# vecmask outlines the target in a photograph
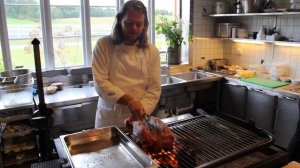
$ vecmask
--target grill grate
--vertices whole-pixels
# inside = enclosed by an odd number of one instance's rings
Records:
[[[176,167],[211,167],[219,165],[225,161],[245,152],[256,149],[267,144],[271,143],[273,139],[271,135],[265,132],[264,134],[256,133],[227,121],[217,117],[207,116],[200,116],[190,119],[168,124],[174,134],[175,138],[173,153],[172,155],[176,155],[177,165]],[[161,168],[165,166],[161,164]]]

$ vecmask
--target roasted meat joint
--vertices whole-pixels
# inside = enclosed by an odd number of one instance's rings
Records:
[[[130,131],[130,136],[134,143],[135,143],[150,157],[158,164],[163,166],[172,167],[178,167],[178,165],[174,143],[175,141],[174,136],[170,128],[160,119],[156,117],[150,116],[145,116],[144,120],[134,121],[132,116],[125,122]]]
[[[127,120],[127,125],[132,132],[131,135],[132,140],[147,153],[156,153],[162,150],[162,149],[167,150],[171,150],[173,146],[174,138],[174,137],[170,128],[158,118],[156,117],[150,116],[146,116],[144,120],[138,121],[133,121],[132,117]]]

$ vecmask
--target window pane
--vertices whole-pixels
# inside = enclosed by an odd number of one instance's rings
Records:
[[[3,61],[2,48],[0,44],[0,71],[4,71],[4,65]],[[1,45],[1,40],[0,43]]]
[[[177,14],[176,9],[176,0],[165,0],[163,1],[159,0],[155,0],[155,23],[159,23],[160,21],[160,17],[162,16],[172,18],[176,18]],[[155,44],[156,46],[161,52],[166,52],[168,46],[165,39],[165,36],[161,34],[159,35],[155,34]],[[165,53],[161,54],[161,61],[166,61],[166,57]]]
[[[50,0],[51,9],[51,13],[52,27],[54,52],[55,66],[58,67],[63,67],[83,65],[84,64],[83,53],[82,35],[80,13],[80,0],[65,1],[59,0]]]
[[[12,65],[13,68],[17,66],[23,66],[26,68],[34,69],[34,62],[33,49],[31,44],[32,38],[37,38],[41,41],[40,48],[41,54],[42,68],[44,65],[44,61],[43,63],[44,57],[42,43],[42,34],[40,17],[39,0],[21,0],[15,1],[9,0],[5,0],[6,18],[7,19],[8,33],[9,40],[11,53]]]
[[[114,0],[91,0],[90,3],[90,7],[91,27],[91,34],[92,42],[92,46],[93,48],[99,38],[103,37],[103,36],[111,34],[111,32],[115,17],[116,13],[116,1]]]

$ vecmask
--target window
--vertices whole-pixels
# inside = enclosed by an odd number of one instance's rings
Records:
[[[108,0],[90,0],[90,10],[91,30],[91,34],[92,48],[96,44],[97,40],[102,37],[111,33],[111,32],[117,11],[116,6],[117,6],[116,1]]]
[[[0,71],[4,71],[5,67],[4,69],[4,64],[2,60],[3,60],[2,52],[2,48],[0,44]],[[1,39],[0,41],[1,43]]]
[[[178,1],[176,0],[165,0],[163,1],[159,0],[155,0],[155,23],[161,22],[160,21],[160,17],[166,17],[170,18],[174,20],[177,18],[179,18],[179,12],[177,9]],[[161,61],[165,61],[167,60],[166,55],[166,53],[168,46],[165,39],[164,35],[159,35],[155,34],[155,44],[161,53]]]
[[[55,66],[59,68],[62,67],[84,65],[83,52],[82,36],[82,32],[80,12],[80,0],[65,1],[61,0],[50,0],[52,29],[53,42]]]
[[[5,11],[8,33],[8,38],[10,49],[12,68],[19,66],[24,66],[24,67],[34,69],[34,58],[32,54],[33,50],[32,48],[31,41],[34,38],[42,38],[40,14],[39,1],[33,0],[21,0],[15,1],[9,0],[5,0]],[[43,51],[41,54],[41,60],[44,60]],[[44,64],[44,62],[41,63]]]
[[[80,66],[90,66],[92,58],[92,49],[98,39],[111,33],[117,11],[126,0],[42,0],[2,0],[0,6],[0,18],[1,25],[0,29],[2,48],[0,58],[0,70],[9,69],[13,69],[17,66],[23,66],[26,68],[35,69],[33,51],[31,42],[34,38],[38,38],[40,42],[40,54],[43,69],[49,70],[58,68]],[[150,22],[149,31],[150,40],[155,42],[160,51],[165,52],[167,47],[163,35],[155,35],[154,28],[155,20],[159,19],[160,14],[175,18],[180,16],[179,5],[180,0],[167,0],[163,1],[157,0],[141,0],[147,6],[149,22]],[[162,55],[162,61],[165,61],[165,56]],[[181,0],[183,4],[186,2]]]

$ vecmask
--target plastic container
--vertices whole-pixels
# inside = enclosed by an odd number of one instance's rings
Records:
[[[215,33],[217,37],[226,38],[230,38],[232,35],[232,28],[238,28],[240,25],[240,23],[218,23],[216,28],[216,32]]]

